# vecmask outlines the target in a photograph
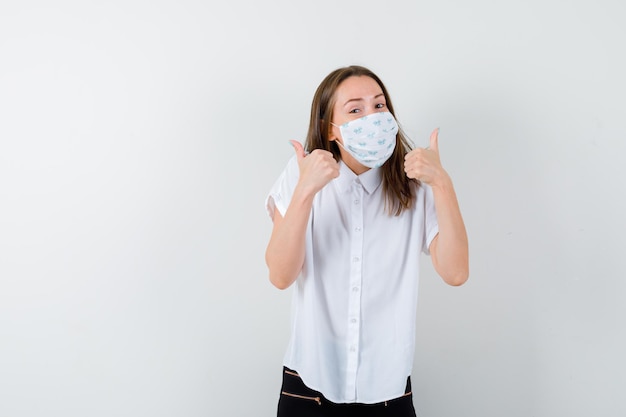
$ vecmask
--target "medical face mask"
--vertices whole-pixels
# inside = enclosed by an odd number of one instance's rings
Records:
[[[377,112],[345,123],[340,126],[330,123],[340,129],[341,137],[343,141],[343,145],[337,141],[338,145],[340,146],[351,155],[361,164],[370,168],[376,168],[382,166],[389,158],[393,153],[396,143],[396,136],[398,132],[398,126],[393,116],[390,112]]]

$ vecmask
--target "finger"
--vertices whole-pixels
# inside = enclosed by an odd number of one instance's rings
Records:
[[[294,148],[298,161],[302,160],[305,156],[304,148],[300,142],[295,140],[290,140],[290,142]]]
[[[412,166],[405,162],[404,168],[404,172],[405,172],[408,178],[414,178],[415,176],[415,170]]]
[[[438,153],[439,152],[438,145],[438,138],[439,128],[437,128],[431,133],[430,140],[430,144],[429,148],[434,151]]]

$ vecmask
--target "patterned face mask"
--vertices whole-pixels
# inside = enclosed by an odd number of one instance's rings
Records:
[[[370,168],[376,168],[382,166],[389,158],[393,153],[396,143],[396,136],[398,132],[398,127],[393,115],[389,112],[377,112],[348,122],[338,126],[332,123],[331,124],[339,128],[343,141],[343,145],[338,141],[335,142],[340,146],[357,160],[361,164]]]

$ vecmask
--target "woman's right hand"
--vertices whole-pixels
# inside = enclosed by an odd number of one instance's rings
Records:
[[[331,152],[319,149],[313,150],[310,154],[306,155],[303,147],[301,143],[295,140],[290,140],[295,150],[298,162],[300,174],[298,185],[305,191],[315,194],[333,179],[339,177],[339,165]]]
[[[297,278],[303,268],[305,256],[305,242],[306,230],[315,194],[333,179],[339,176],[339,165],[330,152],[318,149],[306,155],[300,142],[293,140],[291,141],[296,153],[300,175],[284,217],[276,209],[273,216],[274,223],[271,237],[266,250],[266,260],[269,270],[270,280],[277,288],[282,289],[288,288]]]

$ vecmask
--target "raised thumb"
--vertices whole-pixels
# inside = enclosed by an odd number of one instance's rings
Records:
[[[303,146],[299,141],[295,140],[290,140],[290,142],[294,148],[298,161],[302,160],[305,156],[305,154]]]
[[[430,140],[430,144],[429,148],[434,151],[438,153],[439,152],[438,145],[438,138],[439,128],[437,128],[431,133]]]

